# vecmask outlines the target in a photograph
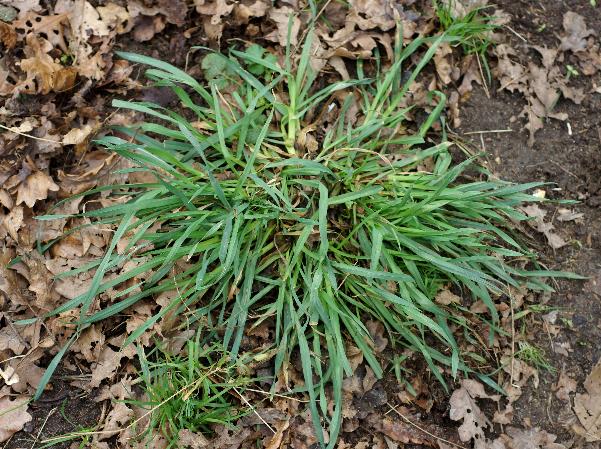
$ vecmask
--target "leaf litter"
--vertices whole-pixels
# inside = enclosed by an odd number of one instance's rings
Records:
[[[63,241],[43,260],[28,255],[40,237],[45,244],[79,223],[68,218],[55,223],[34,221],[52,202],[111,182],[120,163],[112,156],[87,144],[104,123],[131,123],[136,117],[116,114],[108,118],[102,95],[90,96],[95,85],[104,89],[103,94],[139,89],[131,64],[113,57],[114,42],[126,38],[148,43],[169,26],[183,30],[193,9],[198,21],[182,32],[185,39],[202,34],[209,45],[218,45],[231,23],[244,28],[249,38],[261,36],[270,41],[276,54],[288,39],[288,13],[299,11],[296,1],[277,7],[262,1],[230,3],[225,0],[195,0],[193,7],[185,2],[126,2],[125,7],[109,2],[100,7],[84,0],[60,0],[47,9],[34,0],[5,2],[17,15],[0,23],[0,40],[8,50],[21,49],[22,59],[10,53],[0,58],[0,93],[7,101],[0,111],[2,122],[13,131],[3,132],[0,154],[12,157],[0,163],[1,195],[0,235],[11,254],[21,259],[9,269],[3,262],[0,289],[13,306],[11,317],[4,317],[0,337],[0,351],[8,357],[34,350],[24,364],[3,365],[1,373],[6,385],[0,399],[4,410],[17,403],[13,395],[33,392],[44,370],[36,365],[47,350],[57,350],[72,334],[75,317],[67,314],[48,319],[44,331],[35,323],[14,329],[9,321],[42,315],[65,298],[72,298],[87,289],[91,280],[82,275],[65,281],[59,277],[67,268],[77,268],[101,254],[108,244],[111,228],[97,229],[92,235],[74,231],[70,240]],[[555,110],[561,97],[580,103],[584,94],[572,86],[554,63],[568,51],[577,56],[583,74],[593,74],[601,64],[601,51],[583,17],[569,12],[564,18],[564,30],[557,48],[532,47],[542,57],[542,66],[517,60],[519,53],[502,42],[492,49],[496,59],[493,71],[503,89],[520,92],[529,102],[522,112],[531,135],[530,143],[547,118],[566,120],[568,116]],[[334,28],[317,26],[314,63],[348,78],[348,59],[370,58],[374,50],[381,48],[388,58],[392,55],[395,23],[403,23],[403,42],[433,31],[433,10],[415,10],[410,0],[394,6],[388,1],[352,1],[346,14],[328,4],[324,11]],[[348,430],[365,421],[375,433],[369,444],[413,443],[435,447],[442,430],[425,422],[409,408],[402,414],[432,432],[425,433],[403,420],[360,409],[368,397],[378,407],[384,407],[386,398],[368,367],[359,361],[347,389],[346,414]],[[455,127],[460,123],[460,103],[468,98],[474,83],[486,85],[476,55],[460,55],[448,45],[436,51],[433,76],[412,88],[413,104],[428,105],[427,91],[438,87],[450,93],[449,111]],[[134,349],[118,350],[120,338],[106,339],[107,326],[100,324],[89,328],[73,349],[75,360],[87,366],[89,377],[83,388],[111,388],[133,372]],[[458,432],[461,441],[475,440],[476,447],[486,441],[485,430],[493,425],[478,407],[477,400],[499,400],[474,381],[463,381],[451,398],[451,418],[462,422]],[[313,435],[309,417],[298,416],[293,420],[269,421],[276,426],[276,434],[263,437],[269,447],[308,447]],[[560,449],[553,435],[534,429],[523,431],[509,426],[501,438],[493,441],[491,447]],[[135,409],[115,401],[102,426],[104,433],[97,444],[122,431],[136,414]],[[576,396],[574,407],[588,438],[598,432],[590,417],[594,399],[594,379],[586,382],[587,394]],[[25,405],[0,417],[0,440],[7,439],[32,419]],[[535,207],[525,211],[555,250],[567,244],[544,219],[547,212]],[[239,431],[224,430],[211,447],[239,447],[258,435],[243,425]],[[156,305],[146,304],[146,308],[129,312],[128,333],[151,314]],[[66,150],[77,154],[79,163],[54,170],[49,168]],[[292,44],[300,40],[307,19],[299,14],[291,21]],[[435,299],[442,305],[459,305],[461,298],[445,289]],[[369,328],[380,353],[389,344],[375,323]],[[563,401],[575,390],[565,377],[559,380],[556,393]],[[18,100],[24,95],[43,99],[43,109],[28,108]],[[86,207],[110,206],[101,193],[96,205],[73,202],[69,215]],[[579,214],[566,209],[555,218],[561,222],[580,218]],[[298,405],[285,398],[278,406],[298,412]],[[204,445],[195,435],[183,434],[181,439]],[[300,379],[293,366],[289,378]],[[109,293],[98,300],[111,302]],[[59,96],[69,94],[66,104]],[[120,176],[133,179],[135,173]],[[32,141],[24,133],[40,139]]]

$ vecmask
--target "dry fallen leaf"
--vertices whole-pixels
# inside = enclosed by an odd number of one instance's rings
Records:
[[[591,35],[595,34],[593,30],[587,28],[584,17],[571,11],[565,13],[563,20],[563,26],[566,32],[566,35],[561,37],[561,42],[560,49],[564,51],[569,50],[573,52],[578,52],[586,50],[586,38]]]
[[[36,202],[47,198],[49,191],[59,191],[59,186],[55,184],[50,176],[41,171],[35,171],[20,183],[17,189],[17,195],[16,204],[25,203],[29,208],[33,208]]]
[[[32,416],[27,411],[29,398],[21,396],[13,400],[6,396],[0,397],[0,442],[3,442],[7,440],[15,433],[21,430],[26,423],[32,421]]]
[[[200,449],[205,448],[209,446],[209,441],[200,433],[195,433],[188,429],[180,429],[178,435],[178,442],[182,447],[186,447],[192,449]]]
[[[536,204],[531,204],[520,209],[528,216],[533,218],[532,223],[534,228],[539,232],[543,233],[547,239],[548,243],[553,249],[557,249],[567,245],[567,242],[561,237],[553,231],[554,227],[552,223],[543,221],[548,211],[543,210]]]
[[[556,397],[561,400],[570,403],[570,394],[576,391],[577,384],[575,380],[570,377],[562,370],[556,385],[554,389]]]
[[[598,362],[585,380],[584,385],[587,393],[581,394],[576,394],[574,402],[574,410],[583,428],[581,433],[585,438],[589,442],[597,441],[601,440],[601,362]]]
[[[506,434],[504,434],[493,443],[491,449],[499,449],[503,448],[510,449],[567,449],[564,445],[555,442],[556,436],[538,428],[526,429],[520,429],[513,427],[508,427],[506,430]]]
[[[450,399],[450,411],[449,415],[451,419],[456,421],[463,420],[463,422],[458,429],[458,433],[461,441],[466,442],[474,440],[474,449],[484,449],[486,442],[485,429],[492,426],[492,424],[480,409],[476,402],[476,398],[487,398],[497,401],[500,397],[486,394],[483,385],[477,381],[468,379],[461,382],[461,387],[454,391]]]
[[[439,304],[445,305],[456,304],[461,304],[461,297],[453,293],[449,290],[445,288],[445,289],[441,290],[436,294],[435,298],[435,302]]]

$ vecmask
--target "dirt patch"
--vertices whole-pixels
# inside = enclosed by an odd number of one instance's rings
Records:
[[[458,134],[487,153],[485,157],[491,170],[501,178],[521,182],[541,181],[551,183],[545,189],[549,198],[580,201],[572,209],[583,214],[583,218],[570,222],[556,222],[558,231],[569,245],[554,251],[541,241],[539,247],[549,268],[572,271],[590,277],[589,281],[560,281],[546,304],[559,312],[554,322],[562,328],[556,337],[545,331],[542,314],[529,319],[530,335],[545,351],[557,374],[541,372],[541,386],[537,389],[529,387],[515,405],[514,423],[542,428],[561,437],[563,442],[572,438],[568,430],[575,420],[570,404],[557,398],[553,391],[562,370],[581,384],[601,355],[601,347],[597,344],[601,336],[601,118],[598,113],[601,107],[601,94],[591,92],[594,84],[599,84],[601,78],[597,76],[578,79],[576,83],[588,93],[580,106],[561,99],[555,109],[568,114],[566,122],[548,119],[537,134],[534,147],[528,148],[528,133],[522,129],[523,123],[516,115],[525,105],[521,95],[498,91],[499,85],[495,81],[488,97],[482,89],[477,89],[461,109],[462,126]],[[532,44],[556,47],[558,42],[554,30],[561,29],[564,12],[574,11],[585,15],[589,26],[597,30],[601,29],[601,16],[598,9],[591,9],[587,2],[550,2],[540,3],[503,1],[497,3],[514,17],[510,26],[528,40],[526,45],[517,35],[510,35],[512,44],[522,52],[520,58],[536,57],[528,45]],[[551,206],[550,214],[556,216],[561,205]],[[502,133],[491,130],[512,130]]]

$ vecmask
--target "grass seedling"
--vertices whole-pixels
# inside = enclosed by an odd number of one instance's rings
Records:
[[[201,333],[197,332],[196,337],[187,342],[181,354],[173,355],[159,344],[147,354],[140,348],[138,354],[141,370],[142,386],[146,399],[142,401],[128,400],[127,403],[140,408],[145,418],[142,426],[134,426],[135,430],[139,430],[138,436],[143,443],[150,443],[156,434],[163,435],[167,440],[169,448],[178,447],[179,431],[184,429],[204,435],[211,435],[211,425],[220,424],[228,426],[245,412],[245,408],[240,411],[230,402],[230,395],[243,389],[251,381],[238,375],[236,367],[218,345],[210,345],[201,340]]]
[[[324,444],[323,425],[330,429],[330,447],[334,447],[341,422],[343,378],[353,373],[344,347],[350,342],[359,348],[377,377],[383,374],[364,323],[369,318],[383,322],[392,342],[422,355],[436,378],[445,385],[441,367],[453,376],[471,373],[450,327],[472,332],[465,316],[432,300],[441,286],[453,284],[468,298],[484,301],[490,313],[484,319],[493,331],[499,319],[493,297],[504,294],[507,286],[549,289],[540,279],[560,273],[521,268],[535,257],[521,246],[510,225],[528,218],[517,208],[526,201],[542,201],[526,192],[540,183],[516,185],[494,179],[470,159],[454,164],[447,141],[432,146],[425,137],[444,109],[444,94],[433,92],[431,111],[413,132],[407,118],[409,89],[442,42],[459,43],[457,30],[452,25],[446,34],[432,38],[419,38],[405,46],[397,42],[393,64],[371,79],[360,70],[357,79],[319,87],[311,63],[313,34],[309,32],[299,55],[292,54],[289,45],[282,65],[264,50],[230,51],[229,55],[211,54],[225,69],[204,84],[165,62],[132,53],[118,54],[129,61],[147,66],[146,76],[158,85],[171,88],[181,101],[178,112],[152,103],[116,100],[113,106],[146,114],[152,121],[115,129],[119,135],[107,135],[97,142],[132,163],[125,172],[144,172],[148,181],[106,187],[116,204],[81,214],[95,223],[112,224],[116,230],[104,257],[64,276],[94,269],[90,290],[58,307],[54,314],[79,309],[78,330],[122,312],[141,300],[168,291],[178,291],[176,298],[126,337],[127,346],[160,321],[168,319],[185,329],[204,321],[219,331],[220,343],[234,361],[239,355],[245,330],[266,321],[275,331],[273,367],[277,377],[289,369],[291,357],[299,357],[317,437]],[[159,403],[188,381],[186,373],[177,383],[165,372],[159,383],[147,383]],[[174,412],[168,404],[165,411],[156,411],[157,426],[166,426]],[[67,347],[56,356],[40,385],[42,389]],[[121,291],[98,306],[97,299],[110,289]],[[127,260],[137,262],[132,270],[119,270]],[[469,181],[461,176],[468,168],[478,179]],[[185,363],[175,358],[172,364],[181,372]],[[205,393],[211,389],[200,383],[197,388]],[[81,195],[96,196],[101,188]],[[422,59],[410,66],[419,51]],[[410,76],[401,77],[410,68]]]
[[[557,370],[548,360],[544,349],[537,346],[526,341],[521,341],[518,343],[519,349],[515,352],[515,357],[525,362],[529,365],[540,370],[544,370],[554,374]]]
[[[496,30],[497,26],[494,22],[494,17],[486,13],[486,6],[470,9],[462,15],[456,9],[456,5],[463,6],[456,0],[433,0],[434,9],[439,22],[442,29],[455,35],[458,39],[456,44],[462,47],[464,54],[475,54],[479,61],[482,65],[487,77],[487,81],[491,83],[491,75],[487,57],[487,53],[489,48],[492,43],[491,39],[492,33]]]

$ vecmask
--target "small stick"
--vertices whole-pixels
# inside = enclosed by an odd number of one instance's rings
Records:
[[[61,145],[61,142],[59,141],[52,140],[34,136],[26,133],[21,132],[0,124],[0,128],[16,134],[36,140],[47,142],[59,145]]]
[[[526,39],[520,34],[512,28],[510,26],[506,25],[505,24],[505,28],[506,28],[514,34],[524,42],[527,42],[527,39]]]
[[[38,441],[50,417],[56,412],[57,408],[55,406],[48,414],[45,419],[30,448],[31,449],[33,449]]]
[[[276,431],[269,425],[257,411],[255,407],[251,405],[249,401],[240,393],[236,387],[233,387],[233,389],[238,395],[247,405],[253,412],[271,432],[275,435]]]
[[[485,79],[479,54],[477,54],[476,57],[478,64],[483,87],[486,95],[489,100],[491,98],[486,79]]]
[[[489,130],[475,131],[465,132],[462,134],[466,135],[481,134],[498,133],[502,133],[513,132],[515,131],[512,129],[499,129],[495,130]]]

